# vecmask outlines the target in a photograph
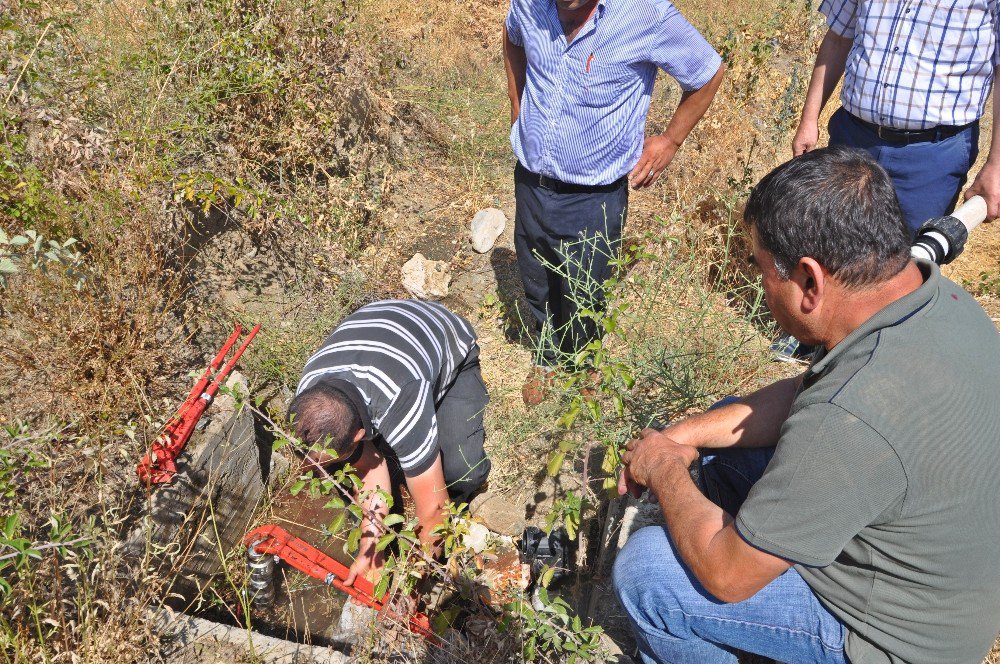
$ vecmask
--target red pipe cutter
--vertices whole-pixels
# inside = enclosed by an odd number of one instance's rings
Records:
[[[374,597],[374,587],[368,580],[358,576],[351,587],[344,584],[350,569],[301,539],[292,536],[280,526],[271,524],[259,527],[249,532],[244,539],[244,543],[258,554],[275,555],[294,568],[342,591],[360,603],[407,625],[410,631],[423,637],[433,644],[441,643],[432,628],[428,617],[422,613],[414,613],[407,619],[400,616],[387,607],[385,602]]]
[[[139,478],[148,485],[169,483],[177,471],[175,461],[188,442],[197,424],[205,410],[212,401],[221,384],[229,374],[261,327],[256,324],[227,363],[222,367],[223,360],[243,333],[243,327],[238,325],[191,391],[186,400],[167,424],[152,446],[149,452],[143,456],[136,469]]]

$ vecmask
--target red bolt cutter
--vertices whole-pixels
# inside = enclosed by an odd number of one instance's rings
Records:
[[[191,391],[186,400],[167,424],[160,435],[152,445],[150,450],[142,459],[136,469],[139,478],[148,485],[169,483],[177,471],[175,461],[188,442],[194,429],[205,410],[212,401],[221,384],[229,374],[260,328],[259,324],[254,326],[232,357],[220,370],[223,361],[243,332],[242,326],[238,325]],[[214,378],[209,385],[213,372],[216,372]]]
[[[374,586],[366,579],[358,577],[352,586],[343,585],[349,573],[348,568],[301,539],[292,536],[280,526],[271,524],[259,527],[248,533],[243,540],[245,544],[259,554],[272,554],[283,560],[295,569],[335,587],[364,605],[381,612],[407,625],[410,631],[423,637],[435,645],[441,644],[426,615],[418,612],[405,619],[396,614],[386,607],[385,602],[374,597]]]

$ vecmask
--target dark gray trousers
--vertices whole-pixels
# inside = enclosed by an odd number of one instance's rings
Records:
[[[531,315],[540,339],[536,363],[545,366],[556,366],[565,363],[603,332],[592,318],[580,316],[579,310],[603,311],[605,307],[603,284],[611,275],[611,259],[619,255],[622,231],[627,212],[628,194],[627,182],[609,192],[559,193],[531,181],[529,174],[519,163],[515,169],[515,246],[520,273]]]
[[[485,435],[483,420],[489,396],[482,378],[478,345],[470,351],[455,380],[436,407],[439,447],[442,460],[444,478],[451,498],[455,503],[468,502],[469,497],[483,486],[491,470],[491,462],[484,449]],[[391,447],[379,435],[376,444],[389,462],[391,476],[394,488],[405,484],[405,476]],[[394,500],[396,505],[402,505],[398,492],[394,490]]]

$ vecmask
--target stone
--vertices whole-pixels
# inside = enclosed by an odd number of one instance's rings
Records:
[[[448,295],[451,276],[449,263],[442,261],[435,261],[427,259],[421,253],[417,253],[402,266],[402,286],[414,297],[424,300],[440,300]]]
[[[526,526],[525,509],[524,505],[515,505],[503,495],[487,491],[474,497],[469,507],[470,514],[481,521],[492,532],[516,538],[520,537]]]
[[[489,529],[481,523],[472,522],[468,524],[468,532],[463,537],[463,544],[477,553],[482,553],[487,548],[489,538],[491,534]]]
[[[507,219],[503,211],[496,208],[486,208],[476,213],[471,222],[471,240],[474,250],[480,253],[485,253],[491,250],[498,237],[502,234],[506,227]]]

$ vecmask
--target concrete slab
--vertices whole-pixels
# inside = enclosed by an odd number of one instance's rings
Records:
[[[149,611],[149,617],[155,630],[169,639],[167,647],[162,654],[174,664],[228,663],[246,661],[261,664],[344,664],[351,661],[347,655],[331,648],[296,643],[263,635],[252,631],[174,612],[167,609]]]

